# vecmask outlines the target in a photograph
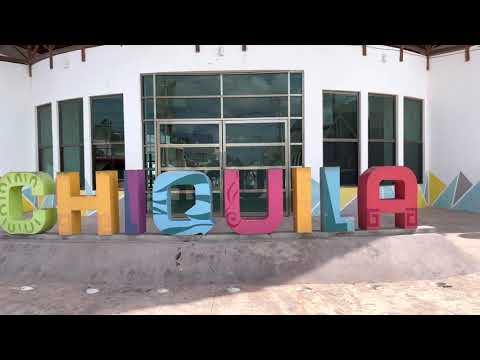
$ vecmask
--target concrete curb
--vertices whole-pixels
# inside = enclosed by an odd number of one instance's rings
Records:
[[[258,235],[240,235],[233,233],[221,233],[204,235],[186,236],[176,236],[162,235],[159,233],[148,233],[134,236],[123,234],[118,234],[111,236],[99,236],[95,234],[85,234],[70,236],[61,236],[57,234],[48,233],[33,235],[12,235],[5,233],[0,233],[0,241],[12,241],[31,240],[36,241],[40,240],[61,241],[101,241],[107,243],[118,241],[122,242],[127,241],[131,242],[140,241],[182,242],[199,241],[197,242],[222,241],[255,241],[286,240],[309,239],[345,238],[356,237],[371,237],[390,236],[435,233],[437,227],[423,225],[414,230],[408,230],[397,228],[388,228],[375,231],[365,231],[361,230],[350,233],[330,233],[315,231],[311,234],[300,234],[293,232],[277,232],[272,234]]]

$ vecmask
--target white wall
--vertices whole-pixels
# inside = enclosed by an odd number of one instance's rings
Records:
[[[318,168],[322,166],[323,151],[320,141],[323,137],[322,120],[322,90],[357,91],[361,93],[361,167],[364,171],[368,166],[368,93],[373,92],[399,95],[399,105],[404,95],[425,99],[427,103],[427,74],[424,58],[406,53],[403,64],[399,62],[398,50],[382,46],[369,47],[368,56],[364,57],[360,46],[284,45],[248,45],[248,52],[241,52],[241,45],[225,45],[223,57],[218,55],[218,45],[201,45],[201,53],[195,53],[194,45],[111,45],[86,49],[86,62],[81,63],[80,51],[54,56],[54,69],[50,70],[48,58],[33,66],[31,110],[37,105],[52,102],[54,129],[54,162],[55,170],[59,171],[56,101],[80,97],[84,97],[84,104],[88,104],[90,96],[124,93],[126,169],[142,169],[142,135],[141,110],[140,74],[156,72],[221,71],[256,70],[303,70],[305,94],[305,164],[313,168],[312,174],[318,179]],[[90,183],[91,169],[91,149],[86,145],[85,150],[86,165],[85,173]],[[403,147],[400,141],[398,147],[398,165],[403,163]],[[403,118],[398,117],[399,139],[403,139]],[[84,121],[90,124],[90,114],[85,105]],[[91,143],[89,130],[85,135],[85,145]],[[385,53],[385,63],[381,60]]]
[[[430,111],[431,119],[431,125],[429,133],[431,140],[430,144],[431,156],[431,171],[448,185],[461,170],[472,182],[480,182],[480,116],[479,111],[480,107],[480,48],[476,47],[471,50],[470,62],[465,62],[464,52],[448,56],[432,59],[429,77],[429,90],[431,101]]]
[[[33,104],[30,97],[31,89],[31,85],[28,76],[28,68],[24,65],[4,62],[0,62],[0,171],[0,176],[12,171],[35,171],[37,158],[36,149],[36,130]]]

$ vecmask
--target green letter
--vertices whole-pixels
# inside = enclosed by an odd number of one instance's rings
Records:
[[[57,217],[56,209],[35,209],[31,219],[24,219],[22,196],[22,187],[27,186],[31,187],[33,196],[43,196],[53,194],[55,190],[54,181],[48,174],[41,172],[36,173],[9,173],[0,179],[0,226],[7,232],[11,234],[36,234],[48,231],[55,225]]]

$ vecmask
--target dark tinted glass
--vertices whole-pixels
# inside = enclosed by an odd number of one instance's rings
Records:
[[[94,172],[93,176],[95,185],[95,171],[108,171],[115,170],[118,172],[119,186],[122,187],[123,183],[124,173],[125,167],[125,163],[124,145],[93,145],[93,154]]]
[[[404,101],[404,140],[407,141],[421,142],[422,140],[422,101],[418,100],[405,98]]]
[[[340,184],[343,186],[352,186],[357,185],[358,179],[358,144],[353,142],[324,142],[323,148],[324,150],[324,167],[340,167]]]
[[[331,138],[358,139],[358,96],[350,94],[341,94],[325,93],[323,96],[323,130],[324,138]]]
[[[61,145],[83,145],[83,101],[79,99],[77,100],[73,100],[61,102],[59,104],[59,119],[61,132],[60,141]]]
[[[266,117],[288,117],[288,97],[262,97],[260,98],[224,98],[224,118],[245,118],[249,117],[253,118]]]
[[[423,144],[421,143],[406,142],[404,145],[404,165],[412,170],[415,174],[417,178],[417,183],[423,183]]]
[[[247,124],[226,124],[226,143],[281,143],[285,141],[284,123],[249,123]]]
[[[267,190],[267,170],[239,170],[239,182],[240,190]],[[283,172],[283,188],[285,188],[285,169]]]
[[[153,96],[153,75],[144,75],[142,78],[142,96],[145,97]]]
[[[303,116],[302,101],[302,97],[300,96],[293,96],[289,99],[291,99],[291,110],[290,108],[291,116],[294,117],[301,117]]]
[[[221,107],[219,98],[205,98],[201,99],[197,98],[181,98],[179,99],[158,99],[156,104],[157,118],[162,119],[189,119],[212,118],[219,118]]]
[[[53,152],[52,147],[48,147],[50,148],[43,148],[39,149],[39,171],[45,172],[49,174],[49,175],[53,177]]]
[[[265,95],[288,94],[288,74],[284,73],[285,74],[245,74],[223,75],[223,91],[224,95]]]
[[[37,108],[37,114],[38,136],[38,145],[41,147],[52,147],[52,123],[51,108],[51,104],[43,106]]]
[[[156,96],[209,96],[220,95],[220,75],[156,75]]]
[[[378,166],[395,166],[395,143],[371,142],[369,144],[369,167]]]
[[[290,90],[291,94],[302,94],[303,92],[303,74],[301,73],[292,73],[290,76]]]
[[[202,148],[193,148],[190,147],[186,148],[165,148],[161,149],[161,167],[216,167],[220,166],[219,157],[219,148],[210,148],[206,147]]]
[[[154,99],[152,98],[148,98],[150,99],[143,99],[142,102],[142,111],[143,119],[152,120],[155,118],[154,111]]]
[[[200,125],[192,124],[160,125],[160,144],[219,144],[219,126],[214,124],[204,124]]]
[[[227,166],[285,166],[285,155],[283,146],[274,146],[270,147],[227,147]]]
[[[290,152],[291,158],[291,166],[302,166],[303,162],[303,157],[302,146],[300,145],[292,145],[290,149],[291,149],[291,154]]]
[[[301,143],[303,140],[303,130],[302,132],[303,126],[303,120],[301,119],[291,119],[290,122],[290,142],[293,143]]]
[[[94,134],[93,141],[96,142],[124,142],[124,124],[123,101],[123,95],[116,95],[116,96],[97,98],[92,99],[92,112],[93,134]]]
[[[61,163],[63,172],[80,172],[80,184],[81,188],[84,188],[84,160],[83,147],[66,147],[61,149]]]
[[[372,139],[395,140],[395,96],[379,95],[369,95],[369,138]]]
[[[155,144],[155,137],[154,126],[154,122],[150,121],[146,122],[144,122],[144,144],[147,145],[151,145]]]

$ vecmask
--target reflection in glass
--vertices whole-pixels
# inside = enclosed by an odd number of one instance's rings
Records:
[[[123,185],[125,166],[125,160],[124,147],[123,143],[118,145],[93,145],[93,161],[94,169],[93,180],[93,184],[96,184],[95,177],[95,171],[105,171],[116,170],[118,173],[119,185],[121,189]]]
[[[224,95],[267,95],[288,94],[288,74],[284,73],[278,74],[241,74],[223,75],[223,91]]]
[[[303,119],[291,119],[290,122],[290,142],[293,143],[301,143],[303,140]]]
[[[324,142],[323,148],[324,150],[324,167],[340,167],[340,184],[343,186],[356,186],[358,181],[358,142]]]
[[[156,108],[158,119],[192,119],[215,118],[219,118],[221,107],[219,98],[182,98],[176,99],[157,99]]]
[[[92,111],[93,133],[93,142],[124,142],[124,125],[123,102],[123,95],[117,95],[113,96],[92,99]]]
[[[372,139],[395,140],[395,97],[387,95],[369,95],[369,138]]]
[[[272,117],[288,117],[288,97],[259,97],[255,98],[224,98],[224,118],[249,118]]]
[[[284,123],[247,123],[245,124],[226,124],[226,143],[283,143],[285,139]]]
[[[144,144],[147,145],[154,145],[155,143],[155,139],[154,122],[152,121],[147,121],[145,122],[144,123]]]
[[[274,146],[268,147],[227,147],[227,166],[285,166],[285,155],[283,146]]]
[[[215,124],[205,124],[201,125],[193,124],[170,124],[166,125],[160,125],[160,144],[219,144],[219,126]]]
[[[156,96],[211,96],[220,95],[220,75],[156,75]]]
[[[369,142],[369,167],[378,166],[395,166],[395,143],[391,142]]]
[[[267,170],[257,170],[251,169],[253,170],[239,170],[239,182],[240,190],[267,190]],[[283,169],[283,188],[285,188],[285,182],[286,178],[285,177],[286,173]]]
[[[358,96],[351,94],[323,93],[323,133],[325,138],[358,139]]]
[[[47,148],[43,148],[39,149],[39,171],[41,171],[47,173],[51,176],[53,177],[53,152],[51,147]]]
[[[303,155],[302,146],[300,145],[292,145],[290,149],[291,149],[291,166],[302,166],[303,164]]]
[[[204,148],[195,148],[190,147],[186,148],[161,148],[161,166],[164,167],[205,167],[216,167],[220,166],[219,157],[219,149],[206,147]]]

